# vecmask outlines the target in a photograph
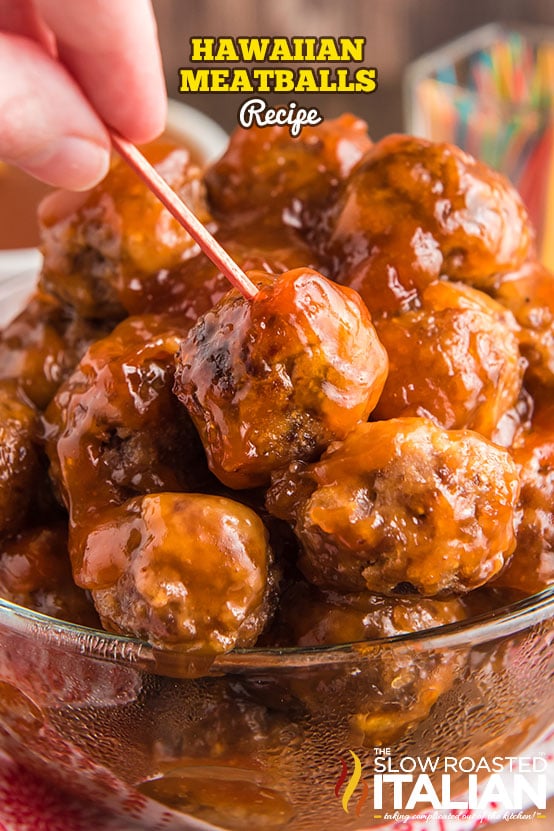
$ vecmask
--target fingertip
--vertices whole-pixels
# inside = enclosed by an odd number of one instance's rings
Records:
[[[76,191],[82,191],[92,188],[102,180],[108,172],[110,164],[110,155],[109,148],[90,139],[76,136],[62,136],[58,141],[34,154],[19,160],[19,166],[28,173],[50,185]]]
[[[166,127],[167,115],[167,97],[164,90],[163,94],[155,95],[135,112],[127,114],[121,113],[113,125],[123,136],[133,143],[140,144],[152,141],[163,133]]]

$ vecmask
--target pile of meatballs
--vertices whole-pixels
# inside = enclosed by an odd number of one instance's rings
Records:
[[[128,167],[116,159],[103,183],[86,193],[53,192],[40,207],[43,265],[35,295],[0,335],[0,596],[48,615],[144,639],[157,646],[212,656],[235,648],[331,645],[437,627],[539,591],[554,581],[554,278],[536,259],[533,234],[523,202],[508,181],[455,147],[397,134],[373,144],[363,122],[347,114],[291,137],[285,127],[237,130],[221,160],[201,171],[185,149],[163,139],[144,149],[150,160],[254,282],[259,292],[250,300],[238,293]]]

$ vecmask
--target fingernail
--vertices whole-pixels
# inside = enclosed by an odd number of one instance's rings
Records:
[[[83,138],[71,136],[67,136],[60,139],[53,147],[45,149],[32,157],[19,162],[20,166],[29,173],[51,185],[77,191],[84,190],[92,187],[104,178],[109,169],[110,159],[109,151],[105,147]]]

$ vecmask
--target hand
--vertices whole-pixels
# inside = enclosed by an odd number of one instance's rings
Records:
[[[36,177],[55,186],[81,190],[91,187],[103,178],[109,167],[110,141],[103,120],[133,142],[150,141],[164,129],[166,110],[166,95],[155,23],[149,0],[22,0],[0,0],[0,159],[16,165]]]

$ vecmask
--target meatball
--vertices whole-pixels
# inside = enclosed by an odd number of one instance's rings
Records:
[[[38,425],[38,415],[35,409],[20,391],[15,381],[0,381],[0,537],[17,533],[24,525],[35,503],[37,490],[45,478],[37,447]]]
[[[47,449],[51,462],[51,475],[70,513],[73,525],[94,523],[99,511],[109,505],[118,505],[137,494],[168,490],[181,492],[200,489],[209,477],[201,444],[187,413],[173,394],[174,356],[189,324],[159,316],[128,318],[108,336],[92,345],[75,371],[60,389],[45,414]]]
[[[12,320],[0,334],[0,379],[12,378],[17,380],[27,396],[39,408],[44,410],[61,384],[72,371],[90,344],[108,333],[114,325],[109,321],[89,321],[81,318],[51,295],[38,291],[33,296],[21,313]]]
[[[332,445],[319,462],[276,475],[267,495],[268,510],[280,517],[292,519],[303,550],[298,565],[310,583],[344,592],[369,591],[387,595],[418,593],[424,596],[466,592],[491,580],[502,568],[515,548],[514,517],[520,488],[516,466],[507,452],[472,431],[445,431],[424,418],[405,418],[359,425],[343,442]]]
[[[206,450],[210,468],[221,481],[232,488],[248,488],[268,483],[271,471],[295,459],[312,459],[333,440],[342,438],[359,422],[365,420],[375,405],[383,387],[387,369],[386,353],[378,340],[365,307],[354,292],[335,285],[311,269],[291,270],[260,289],[252,303],[233,291],[199,321],[180,346],[174,390],[192,415]]]
[[[336,699],[341,699],[341,709],[350,710],[349,731],[352,741],[367,746],[378,745],[402,739],[427,717],[436,700],[450,688],[466,656],[454,650],[421,649],[411,643],[386,645],[379,640],[450,624],[468,618],[467,610],[459,599],[385,598],[366,593],[346,594],[320,590],[303,583],[297,583],[282,596],[276,623],[262,641],[272,646],[328,646],[355,643],[364,656],[364,671],[357,676],[335,667],[321,668],[318,672],[303,671],[293,675],[281,695],[296,698],[300,705],[317,716],[325,712],[336,717]]]
[[[340,645],[396,636],[449,624],[468,617],[466,607],[459,598],[446,599],[378,596],[365,592],[342,594],[334,591],[324,590],[303,582],[297,582],[282,595],[279,611],[272,629],[263,639],[264,645],[283,647],[297,646],[304,647]]]
[[[84,543],[81,583],[90,588],[103,624],[108,630],[138,636],[158,645],[180,645],[192,651],[210,654],[252,644],[266,625],[272,609],[273,582],[270,550],[264,525],[255,513],[234,501],[220,497],[192,494],[160,493],[133,498],[119,508],[106,512]]]
[[[421,309],[393,318],[376,321],[377,332],[389,356],[389,372],[382,395],[372,417],[377,420],[406,416],[428,416],[447,429],[471,428],[490,438],[501,418],[516,405],[521,389],[524,363],[521,359],[516,332],[517,326],[510,312],[484,294],[461,284],[439,282],[431,284],[423,293]]]
[[[554,275],[537,261],[529,261],[517,272],[508,274],[499,279],[493,290],[494,297],[513,312],[520,327],[518,333],[521,352],[528,362],[526,381],[536,385],[554,386]]]
[[[467,281],[481,288],[491,286],[495,275],[519,268],[532,251],[533,235],[521,198],[507,180],[454,146],[403,135],[391,135],[371,147],[349,177],[335,206],[331,207],[327,224],[329,229],[322,239],[323,249],[334,258],[338,280],[351,286],[351,278],[364,298],[371,294],[373,273],[378,269],[384,271],[399,293],[421,290],[441,273],[454,279]],[[357,268],[354,279],[348,276]]]
[[[161,275],[154,275],[132,285],[128,295],[128,308],[131,313],[153,312],[158,313],[179,313],[194,322],[213,307],[230,289],[229,281],[204,254],[202,253],[188,259],[175,269]],[[315,264],[318,260],[310,247],[300,239],[293,229],[280,227],[277,231],[264,227],[245,227],[226,229],[215,235],[220,243],[243,270],[260,270],[272,276],[293,268]]]
[[[539,402],[532,421],[531,430],[521,436],[512,451],[514,459],[519,468],[521,484],[521,494],[518,506],[521,514],[517,529],[517,544],[511,560],[493,585],[519,590],[529,595],[554,584],[554,403]]]
[[[328,120],[317,127],[305,127],[299,137],[291,138],[288,127],[280,126],[236,130],[223,157],[208,170],[205,177],[211,209],[216,217],[229,225],[240,226],[253,222],[259,228],[260,221],[297,228],[313,222],[309,214],[326,205],[341,181],[345,179],[372,143],[367,135],[367,124],[348,113],[334,120]]]
[[[99,621],[93,605],[85,592],[76,586],[73,580],[67,546],[67,523],[60,522],[52,525],[27,529],[0,543],[0,596],[15,603],[53,617],[87,626],[98,627]]]
[[[443,259],[438,243],[431,233],[423,230],[416,220],[409,221],[406,217],[383,232],[371,237],[368,253],[364,253],[360,261],[355,242],[345,257],[342,253],[329,265],[330,273],[342,284],[358,291],[375,321],[418,308],[421,304],[421,295],[427,285],[439,278]]]
[[[141,281],[151,275],[163,281],[165,270],[174,268],[185,259],[198,253],[199,247],[130,168],[119,159],[115,159],[109,173],[99,185],[85,193],[56,192],[43,201],[39,215],[44,262],[40,282],[42,287],[76,309],[85,318],[123,318],[130,310],[129,306],[137,291],[141,292]],[[188,151],[160,141],[144,151],[160,174],[204,223],[211,221],[206,207],[200,169],[190,163]]]

